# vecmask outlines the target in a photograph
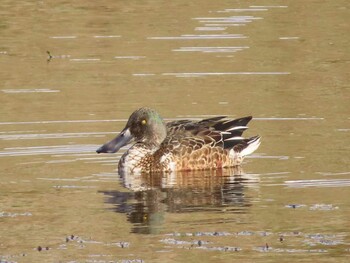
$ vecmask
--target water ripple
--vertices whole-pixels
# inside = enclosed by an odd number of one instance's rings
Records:
[[[96,38],[119,38],[122,36],[118,35],[96,35],[92,37]]]
[[[284,184],[288,187],[296,188],[315,187],[346,187],[350,186],[350,179],[320,179],[318,180],[303,180],[287,181],[286,180]]]
[[[99,145],[88,145],[82,144],[84,145],[69,145],[49,146],[45,146],[25,147],[21,147],[5,148],[5,150],[4,151],[0,151],[0,157],[13,156],[26,156],[33,155],[58,154],[56,153],[65,154],[79,153],[90,152],[95,152],[95,151]]]
[[[52,36],[49,38],[54,39],[74,39],[78,37],[76,36]]]
[[[44,89],[3,89],[1,90],[5,93],[10,93],[8,94],[15,93],[55,93],[60,92],[60,90]]]
[[[9,140],[38,139],[57,139],[76,138],[97,137],[106,137],[103,135],[110,134],[116,134],[116,132],[82,132],[80,133],[61,133],[41,134],[10,134],[0,135],[0,139],[5,140]]]
[[[221,46],[219,47],[181,47],[178,49],[174,49],[171,51],[182,52],[201,52],[205,53],[222,52],[235,52],[250,48],[247,46]]]
[[[116,56],[113,58],[118,59],[127,59],[138,60],[143,58],[147,58],[144,56]]]
[[[99,61],[102,59],[98,58],[74,58],[70,59],[70,61],[77,62],[90,62]]]
[[[243,39],[247,38],[247,37],[241,34],[208,34],[206,35],[191,35],[171,36],[165,36],[149,37],[146,39],[163,40],[184,40],[203,39]]]
[[[288,75],[291,73],[289,72],[176,72],[172,73],[162,73],[162,75],[166,76],[185,77],[195,77],[212,76],[216,76],[235,75]]]
[[[217,11],[217,13],[235,12],[248,12],[246,11],[250,12],[263,11],[268,11],[268,9],[266,8],[235,8],[233,9],[226,9],[222,11]]]
[[[263,19],[262,17],[246,16],[230,16],[228,17],[202,17],[194,18],[192,19],[197,20],[201,23],[250,23],[254,21],[254,20],[258,20]]]
[[[0,122],[0,125],[8,125],[31,124],[49,124],[68,123],[86,123],[111,122],[125,122],[128,120],[126,119],[107,119],[103,120],[62,120],[44,121],[35,121],[17,122]]]

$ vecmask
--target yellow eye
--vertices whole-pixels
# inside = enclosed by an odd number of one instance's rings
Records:
[[[144,118],[141,122],[142,125],[146,125],[147,123],[147,122]]]

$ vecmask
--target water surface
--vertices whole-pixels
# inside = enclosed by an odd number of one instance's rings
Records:
[[[350,215],[349,116],[349,3],[344,0],[322,2],[316,1],[281,1],[259,3],[255,1],[177,1],[115,2],[57,1],[53,2],[3,1],[0,22],[0,74],[2,82],[0,88],[0,155],[1,169],[0,192],[0,262],[141,262],[230,262],[235,259],[244,262],[288,262],[292,261],[347,262],[350,251],[349,219]],[[231,118],[254,115],[247,135],[262,135],[262,143],[258,151],[246,159],[242,169],[143,176],[122,179],[115,171],[121,152],[113,155],[97,155],[94,150],[122,129],[130,113],[142,105],[156,108],[166,120],[189,118],[196,119],[225,114]]]

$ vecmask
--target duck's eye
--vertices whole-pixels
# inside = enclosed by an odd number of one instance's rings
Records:
[[[146,125],[147,123],[147,122],[144,118],[141,122],[142,125]]]

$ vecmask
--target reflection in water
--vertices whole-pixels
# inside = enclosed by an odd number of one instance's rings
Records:
[[[133,192],[103,191],[105,195],[109,196],[106,202],[115,205],[114,211],[118,213],[126,213],[130,222],[134,224],[133,232],[147,234],[151,233],[153,234],[158,233],[163,224],[165,212],[172,213],[184,213],[210,211],[225,211],[225,213],[246,213],[247,209],[251,206],[251,199],[245,196],[245,191],[246,187],[253,186],[258,180],[242,173],[241,168],[240,168],[213,171],[202,171],[180,172],[169,174],[154,173],[149,175],[145,174],[131,177],[122,177],[122,182],[126,188],[133,190]]]

